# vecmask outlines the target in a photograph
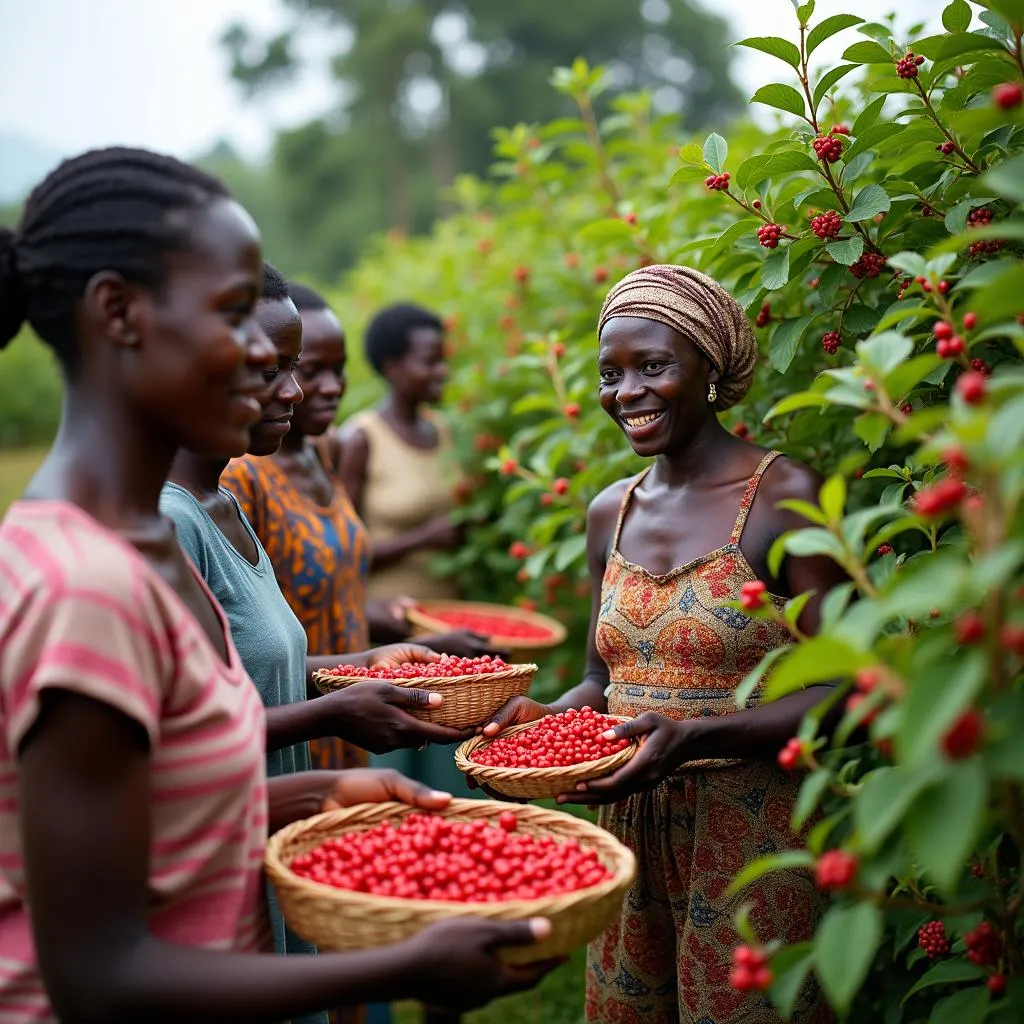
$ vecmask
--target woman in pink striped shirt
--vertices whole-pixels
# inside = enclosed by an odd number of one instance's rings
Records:
[[[160,491],[177,448],[242,454],[261,411],[256,396],[276,353],[252,318],[262,272],[256,226],[216,180],[171,158],[121,148],[95,151],[64,163],[31,194],[17,232],[0,229],[0,348],[27,322],[58,355],[67,387],[60,433],[43,467],[0,525],[0,1022],[271,1023],[340,1003],[412,998],[470,1006],[535,982],[543,970],[503,967],[497,947],[534,941],[548,922],[449,921],[403,944],[359,954],[288,958],[267,955],[261,860],[268,831],[331,806],[395,798],[433,809],[448,799],[389,772],[307,772],[266,781],[264,709],[231,641],[225,618],[157,510]]]

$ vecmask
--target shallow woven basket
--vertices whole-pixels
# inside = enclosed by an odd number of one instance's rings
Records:
[[[459,770],[495,791],[511,797],[530,799],[552,798],[560,794],[573,792],[577,783],[607,776],[627,763],[640,747],[635,739],[627,747],[608,757],[564,767],[538,768],[498,767],[484,765],[472,759],[472,753],[487,746],[497,737],[476,736],[462,743],[456,750],[454,758]],[[535,721],[505,730],[498,736],[507,737],[533,728],[539,723]],[[618,716],[607,716],[623,723],[631,719]]]
[[[537,670],[536,664],[516,664],[498,672],[448,677],[420,677],[409,679],[385,680],[400,686],[439,692],[444,697],[440,707],[409,712],[424,721],[456,728],[465,728],[485,722],[511,698],[525,695]],[[313,674],[313,682],[323,694],[351,685],[374,680],[364,676],[343,676],[320,670]]]
[[[576,840],[586,848],[594,849],[602,863],[613,873],[613,879],[583,890],[531,900],[512,900],[494,903],[460,903],[447,901],[400,899],[338,889],[295,876],[289,866],[293,859],[338,836],[366,829],[388,820],[397,822],[415,810],[403,803],[361,804],[293,823],[270,837],[264,862],[285,920],[295,933],[326,951],[352,951],[394,943],[412,937],[429,924],[457,917],[473,916],[512,922],[538,916],[548,917],[553,927],[550,936],[538,945],[504,948],[501,955],[509,963],[526,963],[565,955],[598,936],[619,914],[625,894],[635,875],[635,859],[632,853],[603,829],[563,812],[525,806],[516,810],[519,831]],[[454,800],[439,815],[461,821],[496,820],[509,806],[501,801]]]
[[[500,615],[506,618],[535,625],[550,632],[548,637],[538,639],[493,635],[488,638],[497,649],[522,652],[539,651],[558,646],[564,642],[567,634],[566,627],[556,620],[540,613],[525,610],[519,607],[480,602],[446,600],[426,600],[407,610],[406,615],[418,634],[452,631],[456,627],[433,614],[448,611],[474,612],[481,614]]]

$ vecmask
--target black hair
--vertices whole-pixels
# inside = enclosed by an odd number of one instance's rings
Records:
[[[201,208],[230,194],[219,180],[177,159],[139,149],[113,147],[90,151],[63,162],[31,192],[16,230],[0,229],[0,349],[12,340],[26,320],[54,351],[67,371],[74,370],[78,357],[74,334],[74,306],[91,277],[102,271],[117,271],[127,280],[157,289],[166,275],[165,255],[171,252],[188,250],[190,225],[170,215],[178,211]]]
[[[370,322],[366,330],[364,345],[367,360],[379,374],[383,374],[384,363],[390,359],[400,359],[408,351],[411,331],[419,327],[429,327],[443,332],[443,323],[436,315],[421,307],[406,303],[391,306],[379,311]]]
[[[262,269],[262,282],[261,301],[275,302],[288,300],[290,296],[289,287],[284,277],[270,262],[265,260]]]
[[[289,287],[291,297],[299,311],[308,310],[317,311],[331,308],[328,302],[317,292],[309,286],[296,282],[290,282]]]

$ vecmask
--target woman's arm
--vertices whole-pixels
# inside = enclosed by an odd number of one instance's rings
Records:
[[[363,430],[357,426],[350,426],[345,430],[343,442],[339,440],[338,459],[336,466],[336,473],[356,511],[362,515],[364,493],[369,456],[369,443]]]
[[[147,929],[150,802],[148,739],[140,725],[110,706],[67,691],[49,690],[42,698],[42,711],[19,749],[19,799],[28,902],[40,970],[57,1017],[65,1024],[175,1024],[271,1024],[331,1006],[407,998],[467,1007],[536,983],[550,965],[512,969],[502,965],[496,951],[501,945],[524,944],[543,936],[547,924],[453,921],[431,928],[408,942],[364,953],[294,957],[216,952],[179,946],[156,939]]]

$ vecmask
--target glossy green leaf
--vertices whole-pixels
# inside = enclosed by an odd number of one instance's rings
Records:
[[[972,15],[971,9],[966,0],[952,0],[943,11],[942,22],[945,29],[951,33],[961,33],[966,31],[970,26]]]
[[[788,395],[775,404],[764,417],[765,421],[803,409],[817,407],[823,407],[830,404],[829,400],[821,393],[806,391]]]
[[[705,160],[702,148],[696,143],[691,142],[680,147],[678,151],[678,157],[682,163],[701,167],[705,167]]]
[[[857,194],[851,207],[844,220],[851,223],[868,220],[889,210],[891,206],[890,197],[880,185],[872,184],[866,186]]]
[[[791,1017],[798,1001],[804,991],[807,977],[814,964],[814,951],[812,942],[801,942],[786,947],[771,957],[771,967],[774,978],[769,991],[773,1004],[787,1020]]]
[[[807,316],[791,320],[787,320],[778,325],[773,333],[769,349],[769,361],[773,368],[780,373],[784,373],[788,370],[799,346],[800,341],[811,321],[811,317]]]
[[[854,62],[858,64],[894,64],[893,57],[880,45],[876,42],[866,40],[852,45],[843,53],[843,60]]]
[[[822,797],[827,790],[832,774],[828,768],[822,768],[808,774],[804,779],[792,814],[791,826],[794,832],[800,831],[815,811],[820,803]]]
[[[838,473],[827,478],[820,490],[819,497],[819,503],[829,522],[837,523],[841,520],[845,506],[846,498],[846,483],[844,478]]]
[[[868,973],[883,935],[884,928],[881,910],[869,903],[858,903],[847,906],[834,906],[827,912],[818,929],[815,939],[815,961],[816,973],[831,1004],[841,1015],[845,1015]]]
[[[815,49],[832,36],[845,29],[862,23],[864,19],[850,14],[836,14],[824,19],[809,31],[806,38],[806,51],[809,56]]]
[[[876,769],[863,779],[854,806],[854,818],[863,852],[868,855],[874,853],[903,821],[911,805],[920,793],[937,778],[941,770],[934,761],[914,769],[901,766]]]
[[[857,70],[860,64],[844,64],[833,68],[824,74],[815,87],[812,94],[812,99],[816,110],[827,93],[843,78],[851,72]]]
[[[844,266],[849,266],[856,262],[863,253],[864,241],[858,234],[848,239],[840,241],[831,241],[826,244],[826,250],[835,262]]]
[[[982,1024],[988,1015],[991,1003],[989,995],[984,985],[978,985],[966,989],[962,989],[939,1001],[933,1008],[928,1024]]]
[[[752,883],[767,874],[776,871],[798,868],[813,868],[814,858],[809,852],[801,850],[788,850],[757,858],[746,865],[733,879],[726,891],[726,895],[736,895]]]
[[[751,98],[751,102],[759,103],[776,108],[801,117],[805,115],[805,99],[794,87],[779,83],[775,83],[758,89]]]
[[[742,46],[760,51],[776,57],[795,69],[800,67],[800,52],[798,47],[788,40],[780,37],[770,36],[772,37],[750,37],[740,41],[734,45]]]
[[[790,255],[788,246],[781,246],[769,254],[763,265],[761,277],[763,286],[771,291],[782,287],[788,282],[790,269],[789,264]]]
[[[796,647],[790,655],[774,670],[765,686],[765,698],[773,700],[811,685],[823,683],[845,675],[851,674],[868,661],[868,657],[841,640],[825,636],[816,636]]]
[[[950,959],[936,962],[910,987],[904,996],[901,1005],[905,1005],[908,999],[916,993],[926,988],[937,985],[945,985],[982,979],[986,976],[982,969],[965,959]]]
[[[717,175],[724,171],[728,152],[728,146],[724,138],[716,133],[712,133],[707,138],[703,147],[703,155],[706,162]]]

